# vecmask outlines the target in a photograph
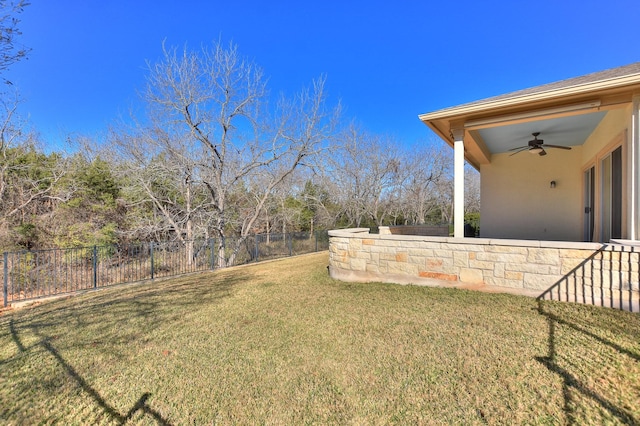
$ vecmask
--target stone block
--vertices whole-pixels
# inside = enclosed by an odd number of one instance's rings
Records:
[[[476,269],[494,270],[494,264],[493,262],[485,261],[474,260],[470,260],[469,263],[469,267]]]
[[[381,245],[377,244],[377,245],[369,246],[368,245],[367,250],[372,253],[379,253],[386,252],[387,248]]]
[[[526,261],[530,263],[540,264],[547,265],[560,265],[560,258],[558,249],[543,248],[529,248]]]
[[[429,257],[433,257],[434,255],[433,250],[431,249],[417,248],[412,248],[407,250],[409,256],[419,256],[424,258]]]
[[[330,243],[333,244],[348,244],[350,240],[350,238],[338,237],[331,237],[330,239]]]
[[[506,253],[515,254],[526,255],[528,250],[526,247],[510,246],[491,245],[486,247],[485,251],[491,253]]]
[[[396,256],[395,253],[380,253],[379,256],[380,260],[390,261],[394,261],[396,260]]]
[[[402,247],[406,249],[413,248],[420,248],[422,243],[421,241],[405,241]]]
[[[430,278],[451,281],[458,281],[458,277],[456,275],[430,271],[420,271],[418,275],[423,278]]]
[[[584,267],[580,267],[584,262],[582,259],[573,257],[562,258],[561,270],[559,271],[564,275],[572,272],[575,268],[577,273],[583,274],[584,270],[589,268],[588,262]]]
[[[484,281],[482,270],[477,269],[465,268],[460,268],[460,281],[462,282],[474,284],[482,284]]]
[[[559,275],[550,275],[531,273],[525,273],[523,281],[524,285],[524,288],[538,290],[545,290],[549,288],[563,278]]]
[[[559,255],[561,258],[582,259],[582,260],[586,259],[590,256],[593,255],[594,251],[587,250],[565,249],[559,249]]]
[[[375,245],[375,240],[371,239],[363,239],[362,241],[362,245]]]
[[[351,268],[351,267],[350,263],[336,261],[334,266],[335,266],[342,269],[346,270],[350,270]]]
[[[523,263],[527,261],[527,257],[523,254],[511,253],[477,253],[476,259],[480,261],[485,261],[505,263]]]
[[[380,269],[378,265],[369,263],[366,266],[366,271],[369,272],[376,273],[380,273]]]
[[[408,256],[406,252],[397,252],[395,256],[395,261],[398,262],[407,262],[408,260]]]
[[[445,271],[450,271],[454,270],[454,266],[453,262],[454,263],[452,258],[444,258],[446,259],[441,259],[442,261],[442,269]],[[456,271],[460,268],[458,267],[456,268],[455,269]]]
[[[418,274],[419,269],[418,265],[408,263],[404,262],[389,262],[388,267],[388,272],[398,274],[405,274],[414,276]]]
[[[450,250],[434,249],[434,256],[438,258],[453,258],[453,251]]]
[[[511,271],[504,271],[504,278],[508,280],[513,280],[522,281],[524,278],[524,274],[523,272]]]
[[[439,242],[435,242],[423,241],[421,245],[421,247],[429,249],[441,249],[443,243]]]
[[[365,271],[366,269],[367,263],[365,259],[361,259],[353,258],[350,261],[350,269],[356,271]]]
[[[354,257],[356,258],[368,260],[371,260],[371,254],[368,252],[363,251],[359,251],[357,252],[356,252]]]
[[[505,274],[505,268],[503,263],[495,263],[494,266],[493,272],[493,276],[499,278],[504,278]]]
[[[505,266],[505,271],[517,271],[526,273],[541,274],[549,274],[550,269],[550,265],[545,265],[526,263],[506,263]]]
[[[329,251],[333,253],[335,253],[346,252],[348,247],[347,245],[340,245],[336,244],[334,245],[330,245],[330,247]]]
[[[465,251],[470,252],[468,251],[480,252],[485,250],[485,246],[476,244],[463,243],[457,244],[448,243],[444,244],[443,243],[441,248],[445,250],[458,251]]]
[[[425,265],[426,263],[426,258],[423,256],[413,256],[409,255],[408,260],[408,262],[420,265]]]
[[[434,258],[427,258],[426,261],[426,268],[430,270],[441,270],[443,264],[443,260],[442,259]]]
[[[402,248],[405,246],[405,242],[404,241],[400,241],[394,240],[382,239],[384,240],[380,240],[382,245],[386,247],[398,247]]]
[[[455,251],[453,253],[453,264],[454,266],[463,267],[468,267],[469,265],[469,253],[467,252]]]

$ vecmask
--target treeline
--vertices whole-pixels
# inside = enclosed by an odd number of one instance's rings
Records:
[[[3,93],[0,135],[0,250],[70,247],[140,241],[176,240],[184,242],[202,238],[232,238],[240,244],[247,235],[388,224],[450,223],[453,209],[450,148],[438,143],[408,147],[389,137],[370,134],[352,125],[343,126],[339,106],[329,106],[322,77],[298,93],[271,97],[259,67],[239,55],[235,46],[214,45],[196,52],[166,47],[162,61],[150,65],[144,94],[145,114],[112,126],[105,141],[82,139],[69,154],[44,150],[37,134],[16,116],[17,101]],[[477,174],[469,173],[467,211],[479,212],[479,191]]]

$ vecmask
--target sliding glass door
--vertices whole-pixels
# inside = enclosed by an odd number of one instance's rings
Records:
[[[611,239],[621,238],[622,234],[622,148],[620,146],[601,160],[601,242],[607,242]]]
[[[583,197],[585,206],[584,211],[585,215],[584,220],[584,226],[583,235],[584,241],[591,242],[594,240],[595,210],[595,167],[593,166],[584,172],[584,192]]]

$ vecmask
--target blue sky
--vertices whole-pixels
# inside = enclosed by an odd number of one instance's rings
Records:
[[[353,119],[371,132],[393,135],[408,145],[434,137],[416,116],[422,113],[512,91],[640,61],[640,4],[637,0],[583,1],[544,0],[515,2],[469,1],[337,1],[307,2],[293,1],[95,0],[33,0],[21,16],[22,43],[32,49],[29,59],[14,65],[5,76],[18,87],[24,100],[20,113],[28,117],[47,149],[60,149],[67,136],[89,136],[99,141],[109,125],[139,102],[138,92],[144,88],[146,62],[159,59],[163,39],[170,46],[189,46],[196,49],[215,40],[237,43],[242,54],[254,60],[265,71],[271,92],[293,93],[321,74],[326,74],[329,97],[345,106],[344,118]]]

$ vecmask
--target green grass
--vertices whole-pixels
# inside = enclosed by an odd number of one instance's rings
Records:
[[[380,284],[349,284],[331,280],[326,273],[327,253],[318,254],[127,287],[112,288],[0,315],[0,424],[424,424],[640,424],[640,315],[615,310],[551,302],[540,304],[531,298],[457,290]]]

